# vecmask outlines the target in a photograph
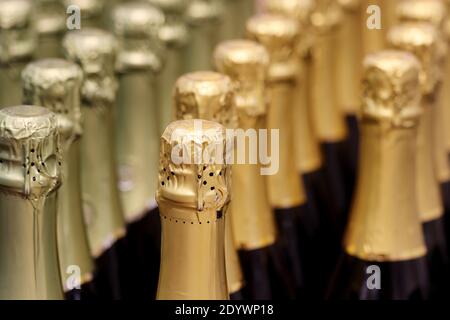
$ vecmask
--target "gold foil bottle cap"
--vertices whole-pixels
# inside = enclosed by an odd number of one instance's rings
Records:
[[[258,116],[266,113],[266,100],[264,92],[265,86],[265,80],[269,63],[269,57],[268,53],[264,47],[256,42],[248,40],[230,40],[222,43],[217,46],[214,54],[215,63],[218,70],[232,79],[235,93],[235,98],[237,111],[246,113],[249,116]]]
[[[420,83],[421,81],[422,90],[425,95],[433,93],[437,84],[441,80],[442,76],[440,69],[440,64],[442,52],[440,43],[441,39],[439,33],[433,25],[428,23],[405,23],[392,27],[388,34],[388,41],[391,46],[396,49],[403,50],[413,53],[419,60],[421,64]]]
[[[294,81],[297,77],[299,65],[296,50],[299,37],[300,25],[295,19],[289,18],[282,15],[272,14],[263,14],[254,16],[247,21],[246,29],[249,39],[254,40],[264,46],[268,51],[270,58],[270,62],[268,72],[268,81]]]
[[[61,157],[59,151],[59,143],[56,116],[47,109],[42,107],[22,105],[22,106],[8,107],[0,110],[0,144],[1,164],[0,187],[3,191],[18,194],[30,200],[35,200],[55,190],[60,185],[60,173]]]
[[[188,0],[147,0],[152,4],[160,8],[164,12],[165,16],[165,23],[160,29],[159,36],[161,40],[168,48],[173,47],[177,48],[182,47],[186,45],[189,39],[188,29],[186,24],[185,17],[185,13],[187,8],[190,1]]]
[[[215,122],[204,120],[192,119],[172,122],[166,129],[161,138],[159,183],[156,198],[159,204],[162,201],[178,206],[194,210],[193,216],[178,217],[179,219],[189,221],[214,221],[217,217],[202,216],[202,211],[215,213],[222,210],[229,199],[230,165],[225,164],[227,148],[232,145],[232,140],[227,139],[225,128],[221,125]]]
[[[204,23],[207,23],[211,21],[219,20],[222,15],[223,15],[224,9],[222,2],[218,0],[192,0],[187,8],[186,15],[187,22],[192,25],[200,25]]]
[[[445,20],[447,12],[447,8],[443,0],[402,0],[397,4],[396,13],[400,21],[423,22],[429,22],[440,28],[443,24]]]
[[[79,7],[81,11],[81,17],[83,19],[90,18],[98,16],[102,13],[104,8],[107,1],[105,0],[62,0],[66,8],[71,5],[74,5]]]
[[[308,55],[313,45],[314,38],[312,32],[310,32],[312,27],[312,23],[311,19],[316,5],[316,0],[268,0],[267,3],[267,8],[269,12],[276,14],[281,14],[292,18],[297,20],[300,24],[303,31],[298,46],[299,53],[303,56]]]
[[[174,98],[176,117],[178,119],[208,119],[219,123],[227,127],[236,127],[236,115],[234,111],[234,93],[231,79],[227,76],[220,73],[209,71],[200,71],[183,75],[177,80],[174,90]]]
[[[118,37],[119,49],[117,59],[117,70],[121,72],[131,69],[150,69],[154,72],[159,72],[163,67],[162,54],[163,45],[159,39],[159,32],[164,23],[164,14],[157,8],[146,2],[129,2],[117,6],[112,13],[114,34]]]
[[[80,136],[82,131],[79,95],[82,79],[82,70],[74,63],[60,59],[44,59],[28,64],[22,73],[22,77],[24,92],[24,102],[30,104],[45,106],[55,113],[57,118],[59,132],[64,141],[72,142],[76,137]]]
[[[364,92],[363,99],[362,116],[366,118],[371,118],[381,120],[385,120],[395,126],[406,126],[415,125],[421,113],[421,109],[419,105],[420,98],[419,77],[420,63],[414,55],[408,52],[392,50],[386,50],[367,55],[364,61],[364,69],[363,88]]]
[[[36,28],[39,34],[55,34],[64,32],[66,25],[66,10],[63,4],[60,0],[38,0],[35,5],[36,15]]]
[[[416,158],[418,124],[421,117],[419,81],[420,64],[412,54],[402,51],[385,50],[368,55],[364,61],[364,73],[363,77],[364,93],[362,119],[360,123],[361,141],[358,180],[351,211],[343,242],[347,254],[366,261],[386,262],[411,260],[423,257],[426,253],[421,224],[419,220],[416,187]]]
[[[316,4],[316,0],[268,0],[266,6],[271,13],[275,13],[284,15],[289,16],[296,19],[301,23],[303,27],[309,26],[311,23],[311,15],[314,10]]]
[[[84,75],[84,79],[81,92],[82,100],[88,105],[96,105],[97,102],[103,105],[106,103],[109,104],[114,101],[117,87],[114,70],[117,46],[113,35],[103,30],[86,28],[79,31],[70,32],[63,38],[63,46],[66,57],[80,65]]]
[[[316,33],[320,34],[331,30],[337,27],[337,26],[341,21],[343,17],[342,7],[340,5],[337,0],[316,0],[316,4],[315,9],[311,17],[312,24]]]
[[[32,55],[37,43],[36,35],[34,31],[33,18],[32,1],[28,0],[0,0],[0,31],[2,35],[0,39],[0,64],[21,60]]]

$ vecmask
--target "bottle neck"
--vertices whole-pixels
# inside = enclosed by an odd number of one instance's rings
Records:
[[[250,156],[250,148],[249,143],[244,144],[239,151],[245,150],[245,158],[247,162],[243,164],[235,164],[232,168],[232,192],[233,198],[230,205],[233,213],[226,218],[231,220],[235,242],[238,249],[249,250],[255,250],[263,248],[273,244],[276,238],[276,229],[272,209],[266,195],[267,189],[266,179],[261,173],[261,166],[258,162],[253,164],[249,162]],[[264,116],[254,117],[242,112],[239,116],[239,127],[245,130],[250,128],[259,129],[264,128]]]
[[[0,191],[0,284],[0,299],[63,299],[62,288],[58,259],[56,237],[56,192],[52,192],[35,200],[29,200],[7,191]]]
[[[81,149],[82,158],[81,162],[82,166],[81,178],[82,184],[83,209],[85,216],[86,223],[92,256],[97,257],[112,246],[116,241],[124,236],[125,232],[125,223],[120,205],[119,192],[117,186],[117,178],[113,130],[113,114],[112,105],[105,105],[103,106],[82,106],[82,110],[84,122],[84,134]]]
[[[198,212],[193,208],[179,207],[162,199],[158,201],[160,211],[162,231],[161,263],[157,295],[157,299],[164,300],[225,300],[229,298],[228,293],[225,266],[225,249],[224,245],[225,233],[225,221],[223,216],[214,210]]]
[[[295,160],[292,152],[294,147],[293,132],[293,123],[290,117],[292,113],[293,97],[295,86],[295,81],[287,82],[280,81],[270,84],[267,89],[270,105],[268,109],[267,120],[267,128],[269,129],[268,148],[268,154],[276,155],[276,151],[271,150],[271,145],[279,147],[278,170],[276,173],[268,176],[268,191],[269,197],[272,207],[282,209],[290,208],[302,205],[306,202],[306,197],[305,192],[297,174],[292,174],[297,172]],[[279,137],[278,141],[272,141],[271,129],[276,129],[279,133]],[[271,165],[274,166],[275,156]]]
[[[93,271],[94,267],[89,248],[82,209],[82,203],[80,173],[80,139],[75,139],[68,149],[64,150],[64,156],[62,170],[62,184],[58,193],[58,213],[57,226],[59,259],[64,290],[69,292],[68,281],[71,277],[71,273],[67,272],[71,265],[77,265],[80,269],[80,284],[84,284],[92,279]]]
[[[358,183],[344,242],[344,246],[347,253],[367,261],[397,261],[413,259],[424,256],[426,252],[420,223],[417,213],[415,184],[416,180],[416,148],[417,128],[394,127],[389,123],[364,118],[361,125],[361,144]]]
[[[117,99],[117,122],[118,134],[116,134],[117,148],[116,152],[119,166],[119,187],[126,221],[130,223],[138,219],[150,209],[154,207],[155,202],[154,197],[156,190],[156,182],[158,178],[159,154],[159,144],[160,140],[157,116],[157,98],[155,90],[155,77],[144,70],[122,74],[119,78],[120,84]]]
[[[432,116],[434,106],[432,100],[428,99],[432,97],[424,97],[422,101],[423,107],[423,114],[421,117],[418,130],[417,147],[417,169],[416,167],[417,182],[416,186],[417,192],[418,211],[421,222],[428,222],[442,217],[443,213],[443,207],[439,184],[437,178],[432,144],[433,132],[433,121]]]
[[[336,82],[337,88],[336,92],[337,96],[337,101],[342,112],[347,115],[357,115],[360,102],[360,81],[362,64],[359,62],[361,58],[361,34],[359,10],[346,10],[345,16],[339,29],[338,34],[336,50],[335,70],[338,81]]]
[[[308,101],[308,95],[311,88],[309,82],[311,71],[310,61],[305,58],[301,57],[302,68],[298,75],[297,82],[297,86],[295,92],[293,112],[293,116],[296,124],[294,127],[295,141],[295,154],[297,171],[304,173],[310,173],[318,170],[322,165],[322,156],[320,150],[320,145],[312,126],[310,109]]]
[[[313,57],[311,73],[311,91],[312,117],[317,136],[320,141],[326,143],[334,143],[346,140],[347,132],[343,116],[337,104],[336,92],[334,88],[333,77],[329,75],[332,74],[334,66],[333,59],[334,45],[337,33],[334,31],[329,31],[316,37],[315,45],[313,52]]]

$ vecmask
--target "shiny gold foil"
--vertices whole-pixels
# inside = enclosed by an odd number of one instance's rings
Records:
[[[219,160],[225,157],[226,147],[216,153],[209,153],[211,161],[207,163],[203,157],[196,161],[198,155],[202,155],[212,146],[231,144],[232,142],[226,139],[225,128],[217,123],[204,120],[184,120],[172,122],[165,131],[161,139],[160,168],[159,183],[156,197],[160,210],[162,229],[161,263],[157,295],[157,299],[163,300],[192,299],[228,299],[228,293],[225,266],[225,216],[222,211],[229,200],[230,186],[230,166]],[[184,157],[185,161],[179,163],[174,155]]]
[[[166,49],[164,54],[165,60],[164,67],[157,79],[158,94],[159,134],[160,136],[166,127],[174,118],[172,103],[172,95],[173,87],[177,79],[183,73],[183,63],[184,51],[189,41],[189,31],[186,23],[185,14],[186,9],[190,0],[147,0],[152,4],[163,10],[165,17],[164,25],[159,30],[159,38],[164,44]]]
[[[444,130],[445,139],[444,142],[447,150],[450,151],[450,125],[447,124],[448,120],[446,119],[450,119],[450,109],[448,106],[450,102],[450,59],[447,58],[444,70],[444,76],[441,97],[442,103],[447,106],[442,109],[444,113],[444,117],[446,124]],[[447,49],[450,44],[450,18],[449,14],[444,22],[443,29],[444,37],[446,41]],[[447,0],[447,12],[450,12],[450,2]]]
[[[413,55],[402,51],[383,51],[367,56],[364,62],[364,74],[363,85],[364,89],[361,128],[361,144],[358,183],[344,240],[344,246],[347,253],[363,260],[380,262],[409,260],[424,256],[426,252],[421,226],[417,212],[416,190],[415,188],[417,127],[421,113],[419,81],[419,62]]]
[[[190,72],[204,70],[208,70],[212,68],[212,54],[215,46],[220,40],[220,34],[219,29],[222,17],[224,13],[224,8],[222,2],[218,0],[191,0],[186,12],[186,17],[190,32],[190,39],[184,55],[184,72]]]
[[[440,77],[439,72],[439,34],[432,24],[424,23],[403,23],[403,24],[393,27],[388,34],[388,39],[391,45],[395,48],[408,51],[416,55],[421,63],[421,70],[420,74],[422,97],[422,106],[424,110],[418,129],[417,152],[417,191],[418,211],[422,222],[427,222],[438,218],[443,215],[443,205],[438,182],[436,178],[437,172],[435,157],[433,150],[433,123],[434,93]]]
[[[36,21],[36,27],[39,38],[38,45],[35,56],[36,59],[47,58],[54,58],[62,56],[62,49],[61,45],[62,37],[66,29],[66,9],[60,0],[37,0],[35,6],[36,13],[35,17]]]
[[[445,142],[445,131],[446,126],[450,125],[450,121],[445,118],[445,109],[448,108],[442,100],[442,96],[440,92],[440,85],[439,85],[434,94],[433,100],[438,99],[433,102],[432,108],[433,136],[433,149],[436,172],[439,182],[445,182],[450,180],[450,169],[448,159],[448,151]],[[447,13],[445,1],[441,0],[413,0],[411,1],[401,1],[398,7],[397,13],[400,21],[423,22],[427,22],[433,24],[444,37],[444,24]],[[439,62],[439,69],[445,70],[447,50],[448,45],[445,39],[441,39],[438,44],[440,55],[438,58]],[[440,84],[444,79],[442,74],[439,80]]]
[[[343,9],[343,18],[336,38],[337,42],[335,44],[336,52],[335,65],[336,87],[335,87],[338,104],[344,114],[351,115],[355,115],[359,112],[360,100],[360,87],[362,67],[360,60],[362,55],[362,35],[360,25],[360,21],[361,1],[340,0],[339,2]]]
[[[312,16],[312,22],[314,29],[315,37],[314,46],[312,51],[311,90],[311,95],[310,104],[314,128],[319,140],[324,143],[334,143],[342,141],[347,137],[347,130],[343,115],[339,107],[335,88],[336,82],[334,77],[335,63],[334,56],[335,44],[337,40],[339,24],[341,24],[342,12],[336,1],[322,0],[317,2],[317,7]]]
[[[157,206],[154,197],[158,172],[159,129],[158,116],[158,103],[155,80],[162,67],[161,50],[162,45],[159,41],[158,32],[164,21],[163,13],[158,9],[144,2],[119,4],[113,12],[114,31],[119,42],[119,48],[117,62],[117,68],[119,83],[119,88],[117,96],[116,139],[116,155],[119,171],[119,188],[126,222],[130,223],[139,219],[151,209]]]
[[[59,140],[56,117],[45,108],[32,106],[7,107],[0,111],[0,238],[0,299],[63,299],[62,283],[59,268],[56,235],[56,192],[60,184],[60,170],[61,158],[59,152]]]
[[[269,61],[267,84],[266,90],[269,103],[267,117],[267,128],[279,130],[279,169],[277,173],[268,176],[268,192],[271,205],[275,208],[290,208],[306,203],[306,196],[303,186],[298,178],[295,158],[292,154],[294,147],[293,124],[290,118],[294,99],[294,93],[299,66],[296,51],[299,34],[299,24],[296,20],[280,15],[272,14],[256,15],[249,19],[246,26],[248,37],[262,44],[267,50],[269,54]],[[272,146],[272,142],[269,137],[268,145]],[[276,152],[268,147],[269,153]]]
[[[266,75],[269,59],[268,54],[264,47],[254,42],[246,40],[231,40],[223,42],[216,48],[214,56],[217,69],[232,79],[236,94],[235,99],[238,118],[238,128],[243,130],[254,129],[263,129],[267,105],[266,97],[264,92]],[[233,175],[231,208],[233,212],[238,212],[230,216],[233,223],[234,237],[237,248],[244,250],[256,250],[274,244],[276,237],[276,231],[274,219],[267,196],[266,181],[260,173],[260,163],[250,163],[250,149],[249,140],[246,140],[246,145],[240,147],[239,152],[244,152],[246,161],[244,164],[235,164],[232,169]]]
[[[27,62],[30,61],[36,47],[37,41],[33,24],[33,12],[31,0],[1,0],[0,3],[0,108],[21,104],[22,98],[22,92],[20,78],[20,73]]]
[[[115,97],[117,85],[114,74],[115,56],[117,44],[112,35],[104,31],[86,28],[80,31],[71,32],[66,35],[63,42],[63,46],[66,56],[81,66],[84,76],[81,92],[82,102],[81,106],[84,123],[84,133],[81,145],[81,174],[83,209],[92,256],[98,257],[118,239],[125,235],[125,224],[118,192],[114,140],[114,125],[113,104]]]
[[[174,91],[175,111],[177,119],[202,119],[215,121],[229,128],[235,128],[237,123],[233,89],[231,79],[223,74],[212,72],[197,72],[184,75],[177,80]],[[226,222],[225,242],[226,268],[229,293],[234,293],[241,289],[243,285],[243,278],[233,238],[234,233],[232,230],[233,224]],[[231,211],[232,208],[227,205],[224,211],[229,219],[235,215]],[[236,214],[240,214],[240,209]]]
[[[82,211],[80,172],[80,153],[81,123],[80,98],[79,94],[82,78],[82,70],[75,64],[61,59],[45,59],[29,64],[24,70],[22,76],[24,91],[24,102],[28,104],[41,105],[47,108],[56,114],[61,142],[63,159],[62,172],[62,185],[58,193],[58,221],[57,219],[59,257],[62,279],[65,291],[71,290],[66,285],[71,273],[66,272],[69,266],[76,265],[80,268],[82,281],[88,281],[92,278],[93,268]]]
[[[293,113],[295,143],[296,165],[299,171],[304,173],[313,172],[322,166],[322,159],[318,140],[312,126],[312,119],[310,109],[308,106],[309,80],[311,73],[311,61],[310,56],[313,43],[311,16],[316,2],[312,0],[272,0],[267,2],[267,7],[270,12],[282,14],[296,19],[301,24],[303,31],[298,43],[298,50],[300,67],[297,77],[297,86],[295,90]]]

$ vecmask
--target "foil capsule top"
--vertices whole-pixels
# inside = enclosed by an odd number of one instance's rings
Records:
[[[0,64],[13,62],[22,60],[32,56],[37,44],[37,36],[34,29],[33,20],[33,10],[32,1],[28,0],[0,0],[0,31],[2,34],[0,41]]]
[[[61,1],[57,0],[37,0],[36,3],[36,27],[37,31],[40,35],[49,34],[53,34],[64,33],[66,26],[66,10]]]
[[[32,1],[28,0],[0,0],[0,29],[6,29],[23,28],[28,26],[31,22],[31,20],[33,5]]]
[[[261,45],[253,41],[247,40],[231,40],[220,43],[217,47],[214,53],[214,58],[217,69],[222,73],[228,75],[232,80],[235,93],[235,98],[237,111],[246,113],[249,116],[259,116],[266,113],[266,98],[264,93],[267,70],[269,63],[269,55],[265,48]]]
[[[103,105],[113,103],[117,87],[117,82],[115,78],[115,67],[117,44],[113,35],[105,31],[98,29],[85,28],[84,30],[70,32],[63,38],[63,46],[65,55],[68,59],[77,63],[83,71],[84,79],[81,91],[82,101],[89,105],[95,105],[99,103]]]
[[[218,0],[194,0],[190,1],[185,14],[187,21],[190,25],[196,26],[200,25],[214,21],[218,21],[224,12],[224,8],[222,2]]]
[[[81,68],[73,62],[60,59],[44,59],[28,64],[22,73],[23,90],[25,103],[45,106],[55,113],[57,118],[59,132],[64,142],[69,141],[71,142],[82,134],[82,130],[81,119],[80,100],[79,94],[83,76]]]
[[[156,197],[158,203],[164,202],[193,210],[193,216],[178,217],[190,221],[215,218],[208,216],[201,216],[202,211],[214,214],[222,209],[229,200],[230,186],[230,165],[225,163],[227,150],[233,143],[226,135],[226,131],[223,126],[215,122],[204,120],[192,119],[173,121],[165,130],[161,138],[159,181]]]
[[[182,75],[176,82],[174,89],[174,105],[177,119],[207,119],[218,122],[228,128],[233,128],[237,126],[234,102],[234,98],[233,83],[229,77],[220,73],[209,71],[200,71]]]
[[[444,24],[446,17],[447,13],[447,9],[446,5],[443,0],[401,0],[397,5],[396,14],[400,21],[423,22],[429,22],[433,24],[439,28]]]
[[[311,15],[315,8],[316,0],[268,0],[266,5],[268,10],[273,13],[286,15],[296,19],[305,27],[311,25]]]
[[[437,29],[431,23],[405,23],[392,27],[387,36],[390,46],[396,49],[403,50],[413,53],[419,60],[421,64],[420,81],[423,94],[427,95],[433,93],[437,85],[441,80],[443,75],[440,69],[440,63],[442,60],[442,39]]]
[[[395,126],[407,126],[416,125],[422,111],[419,104],[421,95],[420,94],[419,74],[420,64],[417,58],[412,54],[404,51],[390,50],[386,50],[367,55],[363,64],[364,73],[363,80],[363,94],[362,117],[376,119],[388,122]]]
[[[148,3],[144,2],[130,2],[118,5],[114,10],[112,14],[113,28],[114,32],[118,39],[118,52],[116,69],[120,72],[125,72],[130,69],[150,69],[154,72],[158,72],[162,69],[163,63],[162,55],[163,45],[159,38],[159,32],[165,21],[164,15],[162,11]]]
[[[178,48],[185,46],[188,42],[189,38],[189,33],[185,18],[185,14],[190,0],[148,0],[148,2],[161,9],[164,13],[165,17],[165,24],[160,28],[159,35],[160,40],[169,48],[173,47]]]
[[[320,34],[328,32],[337,27],[340,22],[341,22],[343,17],[343,13],[341,5],[335,0],[316,0],[316,4],[315,9],[311,16],[311,22],[314,29],[317,34]]]
[[[298,73],[299,65],[297,54],[297,45],[300,34],[300,24],[294,19],[276,14],[262,14],[251,17],[247,22],[246,27],[248,38],[262,44],[267,50],[270,57],[270,61],[268,71],[268,81],[295,81]]]
[[[23,106],[8,107],[0,110],[0,148],[1,166],[0,187],[3,191],[18,194],[30,200],[36,200],[56,189],[60,183],[60,176],[61,156],[59,148],[59,137],[57,129],[57,121],[55,115],[46,108],[35,106],[21,105]]]

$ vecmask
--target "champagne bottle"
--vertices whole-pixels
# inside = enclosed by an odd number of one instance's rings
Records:
[[[428,274],[425,256],[426,248],[417,211],[416,196],[416,164],[417,126],[421,115],[419,83],[419,61],[409,52],[387,50],[368,55],[364,60],[363,73],[363,97],[361,115],[361,143],[356,190],[343,244],[344,252],[335,274],[329,294],[330,299],[389,300],[422,299],[428,297]]]
[[[444,104],[448,105],[450,98],[450,63],[447,58],[444,74],[444,81],[442,91],[442,99]],[[450,37],[450,2],[447,2],[447,16],[443,24],[443,35],[446,41],[447,48],[449,47]],[[445,144],[448,151],[450,154],[450,126],[446,120],[445,131]],[[444,110],[444,119],[450,119],[450,108],[446,107]]]
[[[117,83],[114,73],[115,58],[117,45],[115,39],[110,33],[96,29],[85,28],[80,31],[69,32],[64,38],[63,45],[66,57],[80,65],[84,74],[84,79],[81,90],[81,106],[84,123],[84,134],[81,144],[81,175],[83,207],[91,253],[95,260],[97,268],[97,273],[94,278],[94,282],[97,293],[101,297],[116,299],[121,298],[121,257],[123,253],[125,229],[125,224],[118,192],[114,140],[114,121],[113,106],[116,94]]]
[[[159,182],[156,198],[159,206],[162,225],[161,271],[159,277],[157,299],[170,300],[228,299],[228,293],[225,266],[225,223],[226,215],[223,210],[229,198],[230,166],[224,163],[226,137],[225,128],[217,123],[204,120],[181,120],[170,123],[161,139]],[[222,146],[222,151],[207,153],[210,162],[202,156],[214,146]]]
[[[360,96],[361,65],[359,62],[362,56],[361,35],[361,29],[359,25],[360,20],[361,0],[339,0],[338,2],[343,9],[343,18],[335,42],[336,51],[335,70],[336,96],[338,105],[344,115],[346,123],[348,135],[345,145],[345,151],[344,172],[347,185],[348,197],[352,195],[354,187],[358,150],[358,139],[359,135],[357,115],[358,111]]]
[[[421,84],[423,113],[419,126],[417,148],[417,199],[419,216],[423,226],[429,261],[432,289],[432,297],[444,293],[443,285],[448,282],[448,262],[445,232],[443,203],[436,174],[436,164],[433,157],[433,129],[436,125],[433,121],[433,110],[436,106],[436,90],[441,76],[435,71],[439,63],[439,48],[441,39],[437,30],[432,24],[417,22],[403,23],[392,28],[388,34],[388,40],[393,47],[409,51],[416,55],[421,63]]]
[[[232,129],[236,127],[236,113],[234,100],[234,92],[232,87],[232,83],[230,78],[222,74],[210,71],[200,71],[183,75],[177,80],[174,90],[174,102],[176,119],[203,119],[217,122],[228,128]],[[225,221],[225,257],[228,288],[230,295],[232,299],[240,299],[242,295],[241,291],[243,284],[242,274],[233,237],[231,218],[234,214],[240,214],[240,212],[231,212],[228,200],[223,210],[226,216]]]
[[[76,6],[80,11],[81,17],[81,22],[80,29],[89,28],[103,28],[107,26],[109,18],[107,14],[112,2],[117,0],[62,0],[64,4],[65,8],[67,8],[70,6]]]
[[[24,67],[31,59],[35,50],[37,41],[35,31],[32,22],[32,1],[28,0],[0,0],[0,98],[0,109],[9,106],[21,104],[22,96],[20,74]]]
[[[253,156],[250,141],[245,145],[238,145],[237,152],[245,156],[245,163],[236,163],[232,168],[233,181],[232,186],[232,198],[231,205],[233,213],[231,217],[235,242],[238,249],[246,283],[244,290],[244,298],[253,300],[272,299],[276,294],[276,288],[289,288],[288,280],[285,276],[286,267],[282,260],[277,239],[275,220],[267,196],[266,181],[261,172],[261,162],[250,163]],[[217,69],[231,78],[234,84],[236,97],[235,97],[238,120],[238,129],[245,130],[241,134],[251,136],[253,130],[265,129],[266,102],[265,83],[269,59],[267,50],[258,43],[247,40],[229,40],[221,43],[216,47],[214,58]]]
[[[224,11],[224,8],[221,1],[217,0],[191,0],[186,12],[186,17],[190,32],[190,39],[187,47],[186,48],[184,60],[184,73],[189,72],[212,69],[212,61],[211,56],[215,46],[220,40],[220,34],[218,31]]]
[[[189,1],[187,0],[149,0],[150,3],[158,7],[164,12],[165,18],[164,24],[159,31],[159,37],[163,43],[166,49],[164,53],[165,59],[165,63],[160,75],[156,80],[156,84],[159,92],[158,99],[158,110],[160,133],[161,134],[169,123],[173,120],[172,95],[172,90],[177,78],[183,73],[183,60],[185,49],[189,41],[189,31],[185,20],[185,14]]]
[[[326,183],[328,187],[329,219],[332,223],[334,233],[339,239],[347,218],[348,194],[346,187],[346,181],[343,171],[344,149],[348,133],[343,113],[339,107],[335,88],[336,82],[333,76],[335,63],[333,51],[338,33],[337,29],[342,21],[342,12],[336,1],[324,0],[319,0],[312,16],[312,23],[315,37],[312,52],[312,61],[310,81],[311,82],[310,105],[314,129],[321,144],[321,148],[324,160],[324,168]]]
[[[305,287],[301,254],[299,247],[299,235],[296,228],[297,221],[308,214],[307,200],[303,183],[297,178],[295,160],[291,152],[294,148],[293,124],[290,118],[293,104],[294,93],[299,65],[295,51],[299,35],[299,23],[294,19],[275,14],[260,14],[249,19],[246,26],[249,39],[254,40],[262,44],[269,53],[269,66],[266,90],[269,103],[267,118],[267,129],[279,131],[279,140],[274,142],[269,138],[269,153],[278,156],[279,160],[278,172],[267,176],[268,195],[270,203],[275,212],[281,239],[290,266],[290,270],[294,277],[292,282],[295,286],[298,294],[303,294]],[[280,150],[271,150],[271,146],[277,143]]]
[[[116,156],[118,164],[120,192],[127,229],[128,261],[129,269],[127,273],[130,278],[128,282],[127,297],[155,297],[157,287],[160,250],[160,229],[156,203],[154,196],[157,188],[159,139],[158,106],[158,97],[156,87],[156,80],[160,73],[163,64],[161,48],[162,44],[158,39],[158,33],[164,21],[164,15],[160,10],[146,2],[129,2],[116,6],[112,15],[115,35],[119,43],[116,71],[118,75],[119,85],[117,97],[116,138]]]
[[[322,295],[327,277],[324,273],[328,274],[332,271],[339,248],[333,234],[329,216],[330,211],[325,200],[328,199],[322,156],[319,142],[313,127],[311,112],[309,105],[309,98],[311,70],[311,54],[314,41],[312,34],[311,16],[316,5],[316,1],[304,0],[271,0],[267,2],[267,7],[270,12],[282,14],[296,19],[302,27],[302,34],[297,45],[299,56],[300,69],[297,75],[297,86],[295,90],[293,113],[295,144],[296,167],[305,186],[308,202],[310,215],[300,220],[300,232],[307,236],[300,242],[310,256],[306,258],[305,273],[309,273],[305,280],[309,282],[309,289],[314,290],[316,295]],[[320,258],[330,259],[317,264],[317,255],[320,251],[325,253]]]
[[[450,123],[446,117],[446,109],[448,109],[444,96],[445,84],[444,73],[440,74],[440,79],[436,85],[432,110],[433,133],[432,143],[435,172],[440,185],[441,193],[443,201],[445,214],[444,219],[447,222],[450,218],[450,166],[447,146],[446,148],[445,137],[446,128]],[[445,21],[447,14],[447,8],[444,0],[432,0],[430,1],[418,0],[407,1],[400,1],[397,11],[399,20],[405,22],[427,22],[433,24],[440,34],[442,39],[438,44],[437,52],[439,56],[437,58],[437,63],[439,70],[444,70],[447,63],[446,58],[448,46],[445,37]],[[450,237],[450,225],[445,231],[447,239],[447,250]],[[450,256],[450,251],[447,251],[446,257]],[[447,293],[443,289],[442,294]],[[444,283],[442,280],[438,283]]]
[[[49,58],[59,58],[63,56],[61,45],[62,38],[66,28],[66,9],[60,0],[38,0],[35,5],[36,15],[35,17],[36,21],[36,27],[38,35],[38,47],[35,56],[36,59]]]
[[[33,106],[4,107],[0,112],[0,147],[1,151],[0,166],[2,172],[0,186],[2,190],[0,194],[0,299],[24,299],[28,300],[63,299],[63,293],[58,261],[56,226],[56,193],[60,183],[60,168],[61,158],[59,152],[59,141],[56,116],[45,108]]]
[[[60,59],[44,59],[29,64],[24,70],[22,74],[24,93],[24,103],[44,106],[56,114],[56,118],[61,144],[62,161],[61,174],[62,185],[59,190],[57,202],[58,216],[57,223],[59,260],[63,286],[65,294],[68,299],[80,299],[92,297],[92,279],[94,271],[94,265],[90,253],[82,211],[80,173],[80,145],[82,133],[80,102],[80,90],[82,78],[82,71],[76,64]],[[79,278],[75,282],[71,282],[74,267],[79,269]]]
[[[444,73],[444,77],[439,99],[440,101],[439,103],[444,105],[440,107],[443,113],[441,121],[445,121],[444,122],[443,142],[449,156],[450,152],[450,123],[448,119],[450,119],[450,108],[448,107],[450,100],[450,59],[447,57],[445,61]],[[450,15],[448,14],[443,24],[443,36],[445,41],[445,45],[448,51],[449,50],[450,36]],[[446,203],[446,215],[445,219],[446,225],[446,230],[448,249],[448,253],[450,257],[450,212],[447,211],[448,203]],[[447,13],[450,13],[450,2],[447,2]]]

